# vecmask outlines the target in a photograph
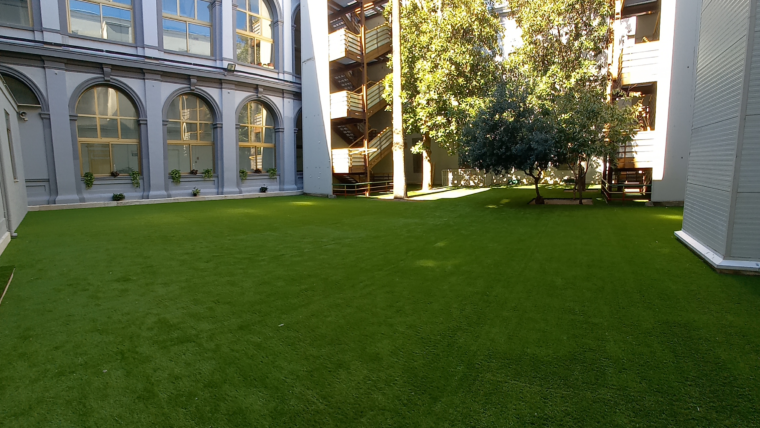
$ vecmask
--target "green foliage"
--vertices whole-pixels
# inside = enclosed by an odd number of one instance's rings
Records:
[[[544,98],[557,94],[565,93],[576,88],[590,86],[602,89],[606,88],[607,78],[606,52],[612,34],[610,24],[614,14],[614,0],[510,0],[509,4],[517,24],[522,29],[522,45],[508,59],[508,65],[535,80],[537,95]]]
[[[172,169],[169,174],[171,178],[173,183],[178,184],[181,182],[181,174],[180,170],[176,169]]]
[[[404,106],[403,117],[405,133],[419,133],[426,136],[425,141],[411,150],[416,153],[429,149],[429,139],[436,141],[452,154],[457,152],[461,144],[462,131],[472,114],[482,104],[482,97],[492,91],[494,79],[498,74],[499,64],[495,59],[500,53],[498,37],[502,29],[497,16],[492,12],[493,2],[489,0],[416,0],[407,2],[401,8],[402,102]],[[384,97],[391,103],[392,99],[393,78],[392,73],[386,76]],[[390,8],[386,8],[386,16],[390,15]]]
[[[131,171],[130,172],[130,176],[133,187],[138,188],[140,187],[140,183],[139,178],[140,176],[139,171],[133,170]]]
[[[268,173],[270,179],[272,179],[276,177],[277,175],[277,169],[275,168],[271,168],[267,170],[267,174]]]
[[[114,193],[112,196],[112,200],[115,201],[120,201],[125,199],[125,195],[122,193]]]
[[[248,171],[244,169],[240,169],[239,172],[239,176],[240,174],[241,181],[245,181],[247,179],[248,175]]]
[[[555,139],[556,133],[551,122],[545,113],[529,102],[531,88],[523,84],[524,80],[518,77],[501,82],[474,119],[464,131],[464,147],[462,151],[463,160],[478,169],[497,174],[510,173],[515,169],[521,170],[527,175],[533,178],[536,194],[536,203],[543,203],[538,185],[549,167],[560,162],[562,154]]]
[[[268,187],[266,186],[261,186],[260,189],[260,193],[266,193],[268,191]]]
[[[201,190],[196,187],[191,190],[193,196],[198,196],[201,192]]]
[[[202,173],[204,179],[211,179],[213,175],[213,173],[212,169],[204,169]]]
[[[89,172],[85,172],[83,175],[85,185],[86,189],[91,189],[94,183],[94,177],[93,173]]]

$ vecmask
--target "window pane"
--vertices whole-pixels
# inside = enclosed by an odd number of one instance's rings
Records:
[[[272,37],[272,24],[270,20],[263,19],[265,20],[261,20],[260,24],[261,30],[260,34],[263,36],[271,39]]]
[[[181,110],[180,114],[182,119],[183,120],[197,121],[197,98],[193,96],[188,95],[186,96],[182,96],[180,104],[181,106]]]
[[[110,0],[114,3],[117,3],[125,5],[127,5],[131,6],[132,3],[131,0]]]
[[[271,113],[268,110],[264,109],[263,113],[265,117],[265,125],[273,127],[274,125],[273,117]]]
[[[264,172],[271,168],[276,168],[275,157],[275,149],[270,147],[263,147],[262,150],[262,158],[261,165],[262,163],[261,170]]]
[[[250,15],[249,14],[250,22],[250,32],[260,35],[262,30],[261,25],[261,20],[258,16]]]
[[[245,147],[239,147],[239,169],[245,170],[249,172],[253,172],[256,168],[256,163],[255,148]]]
[[[168,111],[168,119],[180,120],[180,109],[179,107],[180,97],[176,97],[170,104]]]
[[[90,172],[97,175],[99,174],[104,175],[111,173],[110,150],[108,144],[88,144],[81,144],[82,168],[82,172]]]
[[[118,129],[118,119],[113,119],[99,118],[101,138],[110,138],[117,139],[119,138]]]
[[[239,30],[247,31],[246,23],[247,19],[247,15],[245,12],[237,11],[236,14],[236,28]]]
[[[210,27],[200,26],[192,24],[188,24],[189,40],[189,52],[195,54],[207,56],[211,56],[211,31]]]
[[[28,1],[26,0],[0,0],[0,23],[26,26],[30,26],[30,19]]]
[[[247,63],[251,63],[252,58],[251,53],[251,39],[243,36],[237,35],[236,40],[236,56],[238,62]]]
[[[195,18],[195,0],[179,0],[180,16],[192,18]]]
[[[265,128],[264,131],[264,142],[268,144],[274,144],[275,142],[275,132],[273,128]]]
[[[39,107],[40,103],[33,91],[23,82],[7,74],[2,74],[2,77],[14,97],[19,104],[26,105],[35,105]],[[1,4],[2,0],[0,0]]]
[[[186,27],[185,23],[164,19],[163,24],[164,49],[181,52],[187,52]]]
[[[102,9],[104,25],[105,27],[105,38],[109,40],[124,42],[128,43],[132,42],[132,32],[131,11],[107,6],[104,5]]]
[[[130,100],[122,93],[118,93],[119,113],[119,117],[127,117],[136,118],[137,116],[136,110],[134,106]]]
[[[207,105],[203,102],[199,100],[199,104],[198,119],[200,121],[211,122],[212,120],[211,114],[209,109]]]
[[[196,145],[192,147],[193,163],[193,169],[198,169],[196,170],[202,171],[206,169],[213,169],[213,146],[202,146]]]
[[[138,144],[113,144],[111,148],[113,156],[113,170],[118,172],[121,174],[128,174],[133,171],[139,171]]]
[[[243,126],[239,128],[238,133],[238,139],[239,143],[248,143],[249,141],[249,132],[250,128],[246,126]]]
[[[120,119],[121,123],[121,139],[138,139],[139,137],[138,124],[136,119]]]
[[[117,114],[118,101],[117,92],[113,89],[105,87],[96,87],[98,115],[105,116],[116,116]]]
[[[261,6],[259,14],[261,16],[268,19],[272,19],[272,15],[268,5],[265,1],[261,1]]]
[[[101,30],[100,9],[99,5],[75,0],[70,0],[70,18],[71,32],[75,34],[92,37],[101,38],[102,36]]]
[[[204,0],[199,0],[197,6],[197,20],[205,22],[211,22],[211,3]]]
[[[87,114],[94,115],[96,114],[95,107],[95,89],[90,89],[83,93],[77,105],[76,114]]]
[[[177,169],[184,173],[189,173],[191,169],[190,166],[190,145],[182,145],[170,144],[167,151],[168,157],[168,167],[169,171]]]
[[[182,136],[182,141],[197,141],[197,123],[183,123]]]
[[[199,135],[199,140],[202,141],[209,141],[209,142],[213,141],[212,126],[210,123],[202,123],[200,124]]]
[[[167,140],[181,140],[181,122],[170,121],[167,126]]]
[[[259,126],[263,125],[263,114],[264,110],[261,104],[255,102],[250,103],[251,107],[251,124]]]
[[[259,1],[261,0],[248,0],[249,7],[249,11],[253,13],[259,14]]]
[[[77,122],[78,138],[98,138],[97,129],[97,119],[94,117],[87,117],[79,116]]]
[[[263,141],[263,132],[262,128],[256,127],[252,127],[251,130],[251,134],[252,142],[255,143],[262,143]]]
[[[177,15],[177,0],[163,0],[162,3],[162,9],[163,13]]]
[[[259,40],[255,41],[256,46],[255,53],[254,64],[270,68],[274,68],[273,59],[273,47],[272,43],[267,42]]]
[[[249,104],[246,104],[241,110],[239,114],[238,121],[239,124],[249,124],[248,116]]]

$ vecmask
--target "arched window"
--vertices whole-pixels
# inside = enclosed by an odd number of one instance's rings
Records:
[[[263,173],[276,167],[275,133],[273,116],[269,110],[260,103],[252,101],[244,105],[239,115],[238,122],[240,127],[238,135],[239,147],[239,168],[253,173]]]
[[[168,164],[169,170],[177,169],[183,173],[187,173],[209,169],[214,170],[214,145],[211,110],[205,101],[192,94],[184,94],[175,98],[170,104],[168,114],[167,138],[168,148]]]
[[[236,53],[237,61],[274,69],[274,46],[272,22],[273,16],[269,7],[265,0],[238,0],[238,8],[236,12]]]
[[[113,88],[105,86],[99,86],[88,89],[80,97],[76,106],[78,143],[80,155],[80,172],[83,174],[87,172],[102,176],[117,172],[121,174],[128,174],[134,171],[140,171],[139,132],[136,107],[130,99],[121,92]]]
[[[301,20],[300,7],[296,13],[294,20],[294,41],[293,39],[294,47],[294,74],[301,77]]]
[[[0,74],[5,82],[6,85],[14,97],[19,106],[29,106],[40,107],[40,103],[37,97],[34,93],[25,83],[10,75],[6,74]]]

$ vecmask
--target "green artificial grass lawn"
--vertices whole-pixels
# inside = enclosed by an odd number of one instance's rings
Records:
[[[185,203],[29,213],[0,262],[17,267],[13,283],[0,308],[0,425],[12,427],[88,427],[411,426],[758,426],[760,415],[760,278],[717,274],[673,238],[681,224],[682,209],[616,205],[572,206],[528,206],[535,193],[529,189],[493,189],[462,198],[424,202],[296,197]],[[545,197],[570,196],[558,190],[545,190]]]

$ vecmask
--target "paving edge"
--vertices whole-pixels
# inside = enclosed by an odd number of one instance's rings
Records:
[[[223,195],[217,195],[190,197],[182,197],[155,199],[147,199],[116,201],[77,203],[48,205],[29,206],[27,211],[46,211],[72,209],[111,207],[141,205],[188,202],[240,199],[248,199],[270,197],[295,196],[304,194],[304,191],[282,191],[261,193]]]

